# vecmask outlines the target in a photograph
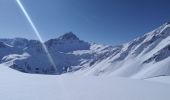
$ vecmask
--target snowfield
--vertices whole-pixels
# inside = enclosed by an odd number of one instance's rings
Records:
[[[149,78],[151,79],[146,79],[146,80],[158,82],[168,84],[170,84],[170,76],[158,76],[160,77]]]
[[[19,72],[8,67],[10,65],[6,64],[0,64],[0,100],[169,100],[170,98],[169,91],[170,93],[170,84],[159,83],[150,81],[121,78],[111,77],[109,76],[105,77],[99,76],[101,77],[86,76],[62,75],[48,75],[28,74],[20,72]]]

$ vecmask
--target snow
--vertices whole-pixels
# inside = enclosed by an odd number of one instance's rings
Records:
[[[93,43],[89,43],[81,40],[75,35],[71,32],[65,34],[57,38],[48,40],[44,43],[47,47],[57,67],[57,73],[52,68],[47,56],[42,47],[42,44],[37,40],[29,40],[21,38],[9,39],[0,39],[0,86],[0,100],[169,100],[170,98],[169,91],[170,93],[170,68],[169,64],[170,60],[170,24],[168,23],[140,37],[122,45],[117,46],[103,45]]]
[[[71,32],[70,32],[68,33],[67,33],[55,39],[51,39],[45,42],[45,44],[47,47],[48,48],[52,50],[66,53],[71,52],[77,50],[88,50],[90,48],[90,44],[87,42],[85,42],[81,40],[79,40],[79,38]]]
[[[160,76],[165,75],[170,75],[170,73],[169,69],[170,69],[169,65],[170,57],[169,59],[170,53],[169,45],[170,37],[170,26],[169,24],[165,24],[160,27],[148,33],[143,36],[136,39],[128,43],[123,44],[122,47],[119,48],[118,52],[112,52],[112,54],[104,59],[98,62],[90,68],[86,69],[88,74],[93,75],[102,75],[106,74],[111,76],[128,77],[132,78],[143,79]],[[83,72],[82,70],[79,71]]]
[[[161,83],[170,84],[170,76],[157,76],[159,77],[150,78],[145,80],[157,82]]]
[[[121,78],[111,77],[98,77],[86,76],[62,75],[57,76],[55,75],[46,75],[28,74],[22,73],[12,69],[8,68],[9,64],[8,63],[6,64],[0,64],[0,91],[0,99],[3,100],[169,100],[170,98],[169,91],[170,93],[170,84],[165,84],[147,81]]]
[[[12,39],[0,39],[2,48],[0,48],[0,58],[3,58],[1,62],[7,62],[9,61],[14,64],[9,67],[17,70],[28,73],[47,74],[63,74],[67,73],[76,75],[85,76],[91,75],[94,76],[106,76],[104,75],[123,77],[142,79],[150,78],[165,75],[170,75],[170,68],[169,64],[170,60],[170,24],[167,23],[154,30],[125,44],[117,46],[103,45],[93,43],[89,43],[79,39],[76,35],[71,32],[65,34],[57,38],[51,39],[45,42],[45,44],[57,67],[55,71],[53,68],[47,57],[47,56],[42,47],[42,44],[37,40],[29,40],[20,38]],[[23,55],[27,53],[27,56]]]

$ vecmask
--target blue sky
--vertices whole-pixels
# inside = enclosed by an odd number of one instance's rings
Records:
[[[77,35],[81,40],[91,41],[104,44],[112,44],[112,45],[124,43],[129,41],[150,31],[168,21],[170,21],[170,5],[169,7],[170,1],[168,0],[21,0],[22,3],[40,32],[44,40],[57,37],[67,32],[71,31]],[[0,37],[3,38],[24,37],[35,40],[36,36],[22,12],[18,6],[15,0],[0,0]]]

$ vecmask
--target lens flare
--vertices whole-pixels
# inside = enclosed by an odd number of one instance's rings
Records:
[[[28,14],[24,7],[20,1],[21,0],[16,0],[17,2],[17,3],[21,9],[27,19],[34,31],[36,35],[40,41],[44,49],[45,53],[46,53],[49,60],[53,67],[54,67],[55,71],[57,70],[56,67],[55,63],[47,48],[46,45],[45,45],[43,40],[42,37],[41,37],[39,32],[35,26],[32,20],[31,19],[31,18]]]

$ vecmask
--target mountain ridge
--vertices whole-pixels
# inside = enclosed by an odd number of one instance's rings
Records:
[[[140,78],[146,78],[153,77],[161,75],[170,75],[170,71],[168,65],[169,65],[168,61],[170,61],[170,45],[170,23],[165,23],[160,27],[133,40],[127,43],[118,46],[102,45],[86,42],[79,39],[73,32],[69,32],[57,38],[48,40],[44,42],[53,58],[57,67],[57,72],[55,72],[50,63],[45,52],[43,52],[42,44],[37,40],[28,40],[20,39],[20,41],[14,41],[12,46],[22,50],[24,55],[24,53],[28,53],[29,56],[25,57],[21,56],[22,54],[13,54],[19,58],[12,57],[14,58],[11,61],[16,66],[9,66],[12,68],[24,72],[30,73],[49,74],[60,74],[67,73],[74,74],[97,75],[109,75],[125,77]],[[3,62],[9,61],[7,59],[11,58],[12,54],[8,55],[3,58]],[[19,42],[24,40],[24,43]]]

